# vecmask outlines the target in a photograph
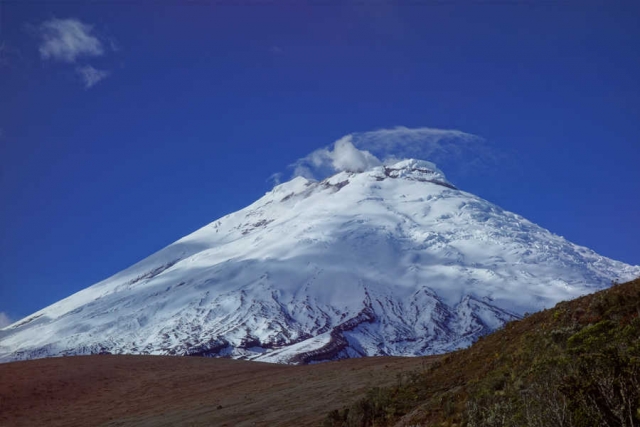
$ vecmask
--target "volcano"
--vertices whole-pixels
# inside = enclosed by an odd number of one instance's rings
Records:
[[[275,187],[248,207],[220,218],[119,273],[0,330],[0,362],[66,355],[119,354],[195,355],[297,364],[375,355],[422,355],[442,353],[466,346],[509,321],[569,299],[607,287],[613,281],[624,281],[640,276],[640,268],[609,259],[550,232],[479,197],[456,188],[432,162],[410,159],[357,172],[340,172],[320,182],[299,177]]]

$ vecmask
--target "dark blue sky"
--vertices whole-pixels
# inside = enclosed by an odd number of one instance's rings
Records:
[[[490,167],[465,171],[464,165],[445,171],[452,182],[604,256],[640,265],[640,54],[640,3],[636,1],[592,2],[414,2],[394,6],[391,2],[321,2],[313,7],[292,2],[232,6],[230,2],[86,2],[26,2],[0,2],[0,310],[15,320],[109,276],[218,217],[244,207],[270,189],[269,177],[317,148],[328,145],[345,134],[398,126],[455,129],[483,137],[491,155]],[[69,29],[70,22],[81,25],[82,34],[63,45],[46,45]]]

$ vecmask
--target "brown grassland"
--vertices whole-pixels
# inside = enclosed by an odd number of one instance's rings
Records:
[[[362,397],[367,389],[375,385],[388,385],[394,382],[398,372],[420,369],[438,358],[397,358],[387,357],[355,359],[304,366],[292,366],[209,358],[157,356],[123,356],[97,355],[55,358],[0,364],[0,426],[245,426],[286,426],[319,425],[329,410]]]

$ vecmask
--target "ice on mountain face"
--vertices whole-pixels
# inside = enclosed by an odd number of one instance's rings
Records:
[[[444,173],[433,163],[428,161],[412,159],[408,159],[388,165],[387,164],[387,168],[392,170],[409,172],[416,171],[424,172],[429,173],[433,173],[439,175],[443,179],[445,178]]]
[[[342,171],[320,182],[299,177],[278,186],[250,206],[215,221],[119,273],[0,330],[0,361],[72,354],[115,353],[193,355],[227,357],[283,363],[314,363],[322,360],[373,355],[416,355],[438,353],[463,347],[510,320],[608,285],[612,280],[623,281],[640,275],[640,269],[597,255],[484,200],[455,188],[434,164],[417,160],[407,160],[385,165],[375,165],[364,172]]]
[[[386,166],[380,169],[374,170],[375,176],[379,179],[385,179],[379,175],[382,173],[387,177],[394,178],[402,178],[427,182],[443,185],[455,189],[455,186],[446,180],[443,172],[437,168],[435,164],[427,161],[409,159]]]

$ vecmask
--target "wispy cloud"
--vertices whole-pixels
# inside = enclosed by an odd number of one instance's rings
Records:
[[[403,159],[412,158],[432,161],[442,167],[446,172],[451,170],[454,174],[463,174],[468,171],[492,163],[495,159],[493,152],[481,137],[457,130],[449,130],[423,127],[419,128],[396,127],[392,129],[383,129],[367,132],[349,134],[339,139],[330,146],[317,150],[291,164],[294,176],[303,176],[309,178],[321,179],[339,171],[362,171],[381,164],[389,164]]]
[[[95,32],[93,26],[75,19],[58,19],[54,18],[34,27],[27,27],[40,39],[39,52],[42,60],[73,64],[90,57],[94,58],[103,56],[110,52],[119,50],[113,38],[99,37]],[[87,90],[110,75],[110,71],[103,69],[99,69],[90,64],[76,65],[74,70]]]
[[[427,159],[433,161],[440,161],[452,157],[458,157],[463,154],[465,150],[469,150],[481,143],[482,139],[478,136],[457,130],[450,130],[424,127],[420,128],[409,128],[400,126],[392,129],[382,129],[374,131],[353,134],[354,144],[358,148],[370,150],[376,155],[384,159],[406,158],[413,157]]]
[[[323,177],[339,171],[361,172],[382,164],[378,158],[366,150],[360,150],[355,147],[353,143],[353,135],[347,135],[334,142],[333,146],[316,150],[303,158],[298,160],[293,166],[295,176],[303,176],[307,178],[312,178]]]
[[[15,322],[5,313],[3,312],[0,312],[0,329],[1,329],[13,323]]]
[[[279,172],[272,174],[267,180],[267,181],[270,185],[274,187],[278,185],[282,182],[282,178],[283,174],[284,173]]]
[[[101,56],[106,52],[103,43],[93,33],[93,26],[86,24],[74,19],[54,19],[41,23],[38,29],[41,40],[39,51],[42,58],[55,60],[63,62],[75,62],[78,57],[85,56]]]
[[[105,70],[101,70],[97,69],[90,65],[76,67],[76,71],[79,75],[84,83],[86,89],[90,88],[108,76],[109,76],[110,72]]]

